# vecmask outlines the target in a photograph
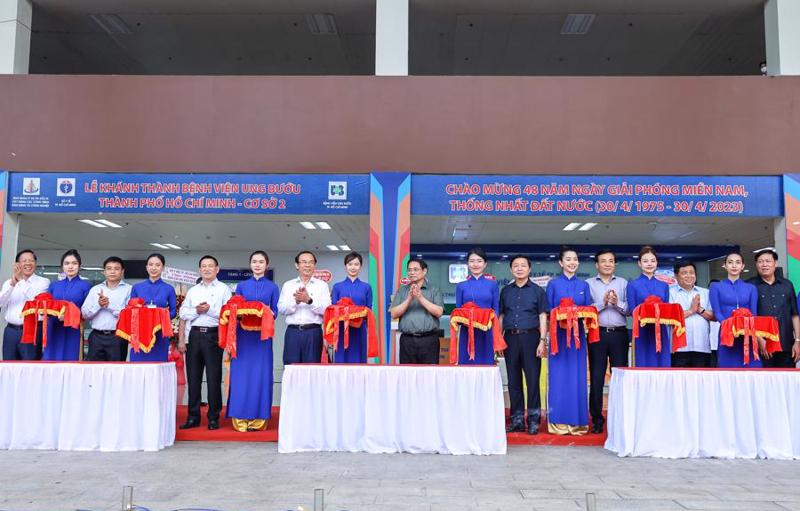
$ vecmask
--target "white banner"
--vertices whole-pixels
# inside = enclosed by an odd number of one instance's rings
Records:
[[[161,276],[163,280],[171,282],[192,285],[196,284],[198,279],[200,278],[200,274],[196,271],[191,270],[187,270],[170,267],[165,266]]]

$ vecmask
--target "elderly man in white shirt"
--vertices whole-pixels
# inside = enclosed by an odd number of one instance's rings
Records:
[[[124,263],[120,257],[112,256],[104,260],[103,267],[105,281],[91,288],[81,308],[82,316],[86,319],[90,320],[92,331],[89,337],[89,346],[88,361],[125,361],[128,353],[128,343],[116,335],[117,324],[120,312],[124,309],[129,300],[132,287],[123,280],[124,272]]]
[[[5,281],[0,292],[0,308],[4,309],[4,318],[7,323],[3,335],[3,343],[2,350],[3,360],[37,360],[41,358],[42,351],[41,338],[37,339],[35,344],[21,344],[23,318],[21,314],[25,302],[34,298],[39,294],[48,290],[50,283],[48,279],[35,274],[37,263],[37,257],[33,251],[25,249],[20,251],[16,256],[11,278]],[[40,336],[42,331],[40,327],[38,331]]]
[[[229,287],[217,279],[219,264],[216,258],[206,254],[199,260],[199,270],[202,280],[188,291],[180,309],[180,318],[185,321],[189,328],[189,338],[186,364],[187,368],[189,401],[187,420],[179,429],[193,428],[200,425],[200,410],[203,370],[206,374],[207,390],[209,408],[207,413],[209,430],[219,429],[219,421],[222,405],[222,373],[223,349],[218,346],[218,328],[221,309],[233,295]]]
[[[295,363],[317,363],[321,362],[322,344],[322,326],[324,311],[331,303],[330,291],[326,283],[313,277],[317,261],[315,255],[309,251],[301,251],[295,258],[295,264],[298,271],[298,277],[286,282],[282,287],[278,304],[278,312],[285,317],[287,328],[284,339],[283,365]]]
[[[711,322],[715,319],[710,306],[708,289],[696,286],[696,266],[690,261],[680,261],[673,267],[678,284],[671,286],[669,292],[670,302],[680,304],[684,311],[686,328],[687,346],[682,348],[672,355],[672,367],[711,367],[711,351],[712,347],[711,334]]]

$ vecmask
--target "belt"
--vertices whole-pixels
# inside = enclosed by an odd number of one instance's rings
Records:
[[[532,328],[530,329],[506,329],[504,332],[511,335],[516,335],[532,333],[533,332],[539,330],[538,328]]]
[[[7,327],[10,328],[17,330],[22,330],[23,328],[23,326],[22,325],[18,325],[9,323],[8,322]]]
[[[413,333],[401,332],[402,335],[412,336],[413,337],[427,337],[439,334],[437,330],[431,330],[431,331],[419,333]]]
[[[317,323],[312,323],[310,324],[293,324],[287,325],[287,328],[293,329],[304,330],[312,329],[317,328],[321,328],[321,325]]]
[[[103,330],[95,329],[92,331],[103,335],[116,335],[116,330]]]
[[[217,333],[218,331],[218,327],[209,327],[199,326],[195,326],[191,328],[191,331],[195,331],[201,333]]]
[[[612,332],[627,331],[627,327],[625,326],[620,326],[610,327],[600,326],[600,331],[603,332]]]

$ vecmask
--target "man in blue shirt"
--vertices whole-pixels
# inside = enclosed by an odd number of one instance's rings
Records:
[[[538,432],[541,404],[539,383],[541,364],[540,357],[545,356],[545,337],[542,333],[545,329],[548,309],[546,295],[542,288],[530,281],[531,262],[525,255],[514,255],[510,261],[511,271],[515,280],[502,289],[500,296],[500,309],[504,338],[507,344],[504,355],[508,377],[509,396],[511,403],[511,422],[507,429],[508,432],[524,431],[525,402],[522,385],[523,373],[527,386],[527,432],[532,435]]]

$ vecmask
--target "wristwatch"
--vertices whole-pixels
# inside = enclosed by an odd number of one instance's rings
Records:
[[[702,315],[706,310],[705,308],[701,307],[698,309],[698,313]]]
[[[309,305],[311,305],[313,302],[313,298],[309,297],[309,299],[307,303]]]

